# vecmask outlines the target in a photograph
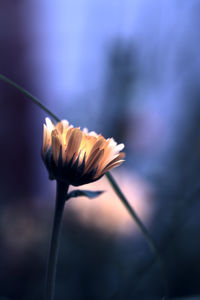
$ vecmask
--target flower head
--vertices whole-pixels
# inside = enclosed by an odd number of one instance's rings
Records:
[[[86,128],[81,131],[80,128],[75,128],[65,120],[63,120],[54,125],[50,119],[46,117],[46,124],[44,124],[43,133],[42,157],[49,173],[50,179],[56,179],[76,186],[92,182],[100,178],[109,170],[120,165],[123,161],[125,154],[121,151],[124,147],[123,143],[118,145],[113,138],[105,139],[100,133],[99,135],[94,132],[89,132]]]

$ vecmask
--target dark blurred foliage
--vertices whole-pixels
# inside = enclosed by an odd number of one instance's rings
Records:
[[[26,176],[26,169],[31,169],[32,163],[29,158],[30,154],[30,146],[28,140],[28,131],[24,129],[24,121],[28,119],[29,104],[24,99],[24,97],[6,85],[1,82],[0,84],[1,94],[1,109],[0,113],[1,125],[1,137],[4,140],[1,144],[1,169],[3,173],[1,177],[1,196],[10,194],[8,198],[15,196],[19,196],[20,197],[26,195],[30,189],[30,178]],[[1,51],[0,68],[2,73],[6,73],[11,77],[19,82],[25,78],[24,84],[28,85],[29,72],[28,68],[23,68],[23,59],[27,50],[26,35],[22,35],[24,25],[19,17],[16,17],[20,5],[16,2],[11,5],[10,1],[4,1],[4,5],[1,5],[0,15],[1,31],[0,39],[1,41]],[[10,172],[17,175],[20,169],[22,176],[12,176]],[[12,169],[8,167],[8,160],[4,158],[9,156],[9,164],[12,165]],[[7,184],[9,181],[13,188],[7,189]],[[2,30],[6,27],[9,30]],[[23,184],[20,183],[23,177]],[[4,131],[4,130],[6,130],[6,136]]]
[[[117,40],[111,47],[110,52],[108,56],[107,67],[105,79],[105,93],[103,101],[102,110],[102,119],[105,119],[106,121],[102,129],[106,136],[112,136],[120,142],[125,142],[126,133],[128,130],[129,123],[127,110],[129,106],[132,95],[133,87],[135,80],[137,68],[136,61],[136,51],[131,43],[127,43],[122,40]]]
[[[193,12],[196,44],[190,47],[190,39],[177,47],[173,67],[177,78],[182,80],[179,86],[179,103],[171,103],[172,112],[179,111],[172,125],[170,117],[166,122],[168,127],[173,127],[169,145],[163,155],[153,153],[155,148],[161,148],[162,138],[155,143],[151,136],[151,128],[147,126],[147,135],[153,150],[140,152],[135,144],[136,135],[141,129],[137,118],[138,100],[134,97],[139,80],[145,92],[145,97],[152,97],[142,80],[152,76],[149,84],[155,83],[156,87],[163,82],[158,69],[166,57],[155,62],[155,58],[159,57],[159,45],[154,45],[150,48],[150,40],[146,42],[147,51],[152,51],[147,68],[143,70],[143,57],[139,55],[138,43],[133,39],[113,38],[105,50],[105,61],[106,67],[104,71],[102,90],[98,98],[101,104],[98,117],[101,121],[101,131],[107,136],[114,136],[118,142],[125,142],[127,154],[126,168],[143,176],[155,190],[154,207],[151,225],[149,229],[164,259],[171,297],[183,297],[200,294],[200,241],[199,237],[200,221],[199,216],[200,206],[199,202],[200,190],[200,108],[199,67],[193,56],[194,49],[199,49],[199,1],[193,1]],[[40,152],[42,125],[45,114],[41,112],[22,95],[4,83],[0,82],[1,111],[0,109],[1,130],[0,223],[0,296],[5,300],[28,300],[43,299],[46,261],[53,212],[54,190],[41,163]],[[96,300],[104,299],[121,300],[125,299],[146,300],[161,299],[163,294],[161,275],[157,263],[142,234],[131,233],[116,235],[82,223],[76,213],[66,207],[57,272],[56,300]],[[2,1],[0,5],[0,71],[36,94],[42,94],[39,72],[40,68],[27,58],[31,55],[34,39],[30,34],[31,24],[27,21],[29,16],[24,1]],[[165,40],[161,46],[161,54],[173,41],[170,36],[170,43]],[[58,94],[51,106],[56,107],[60,106]],[[73,105],[67,96],[66,107],[69,108]],[[160,119],[165,119],[167,111],[163,110]],[[83,104],[88,109],[92,105],[92,101]],[[72,111],[80,115],[80,110],[76,106]],[[149,104],[149,116],[154,111]],[[91,116],[88,112],[87,120],[89,124]],[[166,88],[172,90],[172,83]],[[168,71],[164,68],[162,75]],[[156,107],[160,104],[157,98]],[[144,165],[148,171],[144,172]],[[82,95],[83,100],[88,98]],[[156,169],[148,167],[153,165]]]

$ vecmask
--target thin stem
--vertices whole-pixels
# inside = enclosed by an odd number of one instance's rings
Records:
[[[11,86],[15,88],[19,91],[25,95],[37,105],[48,114],[57,121],[59,121],[59,118],[54,114],[45,106],[34,96],[25,89],[11,80],[5,76],[1,74],[0,75],[0,80],[2,80],[7,83]]]
[[[67,194],[68,186],[66,186],[66,184],[57,181],[57,185],[56,200],[55,210],[51,240],[47,268],[46,283],[45,296],[45,300],[53,300],[54,298],[55,283],[56,275],[56,268],[58,255],[59,245],[60,231],[61,229],[62,217],[64,209],[66,194]]]
[[[118,185],[110,173],[111,172],[107,172],[106,175],[107,178],[115,192],[118,196],[140,229],[143,234],[156,257],[159,264],[163,279],[163,283],[165,291],[165,295],[167,296],[168,294],[168,290],[167,281],[164,269],[164,265],[162,259],[156,246],[148,231],[134,210],[130,205],[128,201],[120,189]],[[14,82],[9,79],[5,76],[1,74],[0,75],[0,79],[12,86],[14,87],[29,98],[32,101],[51,116],[53,118],[57,121],[59,122],[61,120],[55,115],[48,109],[35,97],[26,90]]]
[[[163,286],[165,293],[166,298],[168,295],[168,286],[165,272],[163,260],[162,259],[156,245],[148,231],[134,210],[131,206],[119,187],[115,180],[111,174],[112,173],[107,172],[106,175],[107,178],[118,196],[132,217],[138,226],[145,237],[156,258],[157,258],[163,279]]]

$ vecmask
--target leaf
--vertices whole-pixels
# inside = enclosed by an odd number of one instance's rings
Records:
[[[90,199],[93,199],[97,197],[103,193],[105,191],[97,191],[81,190],[74,190],[69,193],[67,195],[66,201],[71,198],[79,197],[82,196],[86,197]]]

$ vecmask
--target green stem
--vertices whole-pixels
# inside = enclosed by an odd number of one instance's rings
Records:
[[[165,293],[166,298],[168,294],[168,286],[165,272],[164,265],[163,261],[160,255],[156,245],[148,231],[136,213],[134,209],[133,209],[124,195],[113,177],[110,172],[108,172],[105,174],[111,185],[122,202],[136,223],[145,237],[156,258],[157,258],[163,279],[163,286]]]
[[[140,229],[147,241],[159,263],[160,268],[163,279],[163,283],[165,291],[165,295],[167,296],[168,295],[168,291],[166,275],[165,276],[164,266],[163,262],[156,245],[155,244],[148,231],[134,210],[130,205],[128,201],[120,189],[118,185],[110,173],[111,172],[107,172],[106,175],[107,178],[113,188],[115,192],[119,197],[122,202]],[[26,90],[14,82],[9,79],[5,76],[1,74],[0,75],[0,79],[12,86],[16,88],[18,90],[25,95],[42,109],[48,113],[54,119],[59,122],[61,120],[55,115],[48,109],[35,97]]]
[[[1,80],[7,83],[11,86],[12,86],[29,98],[31,100],[43,110],[53,118],[57,121],[59,122],[59,118],[54,114],[45,106],[34,96],[25,89],[23,88],[19,85],[14,82],[5,76],[1,74],[0,75],[0,80]]]
[[[57,181],[56,203],[55,208],[55,212],[54,217],[52,234],[50,246],[48,262],[47,267],[46,283],[45,296],[45,300],[53,300],[54,298],[55,283],[56,275],[56,268],[58,255],[59,245],[59,240],[61,227],[63,211],[64,211],[65,199],[67,194],[68,186],[65,184],[61,182]]]

